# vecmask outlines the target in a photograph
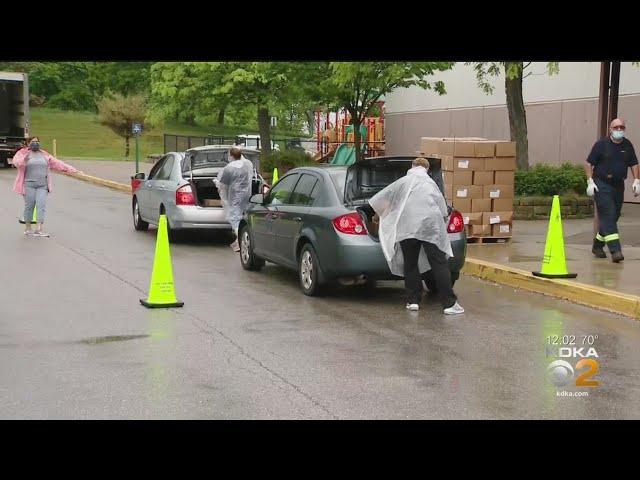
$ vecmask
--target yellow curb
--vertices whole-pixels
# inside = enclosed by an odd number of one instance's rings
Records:
[[[497,283],[559,298],[583,305],[623,315],[640,320],[640,297],[622,293],[599,287],[563,279],[547,279],[533,276],[530,272],[472,258],[467,257],[462,273]]]
[[[91,176],[83,173],[64,173],[65,175],[96,185],[102,186],[130,194],[133,192],[130,185],[120,183],[108,180],[102,179],[98,177]]]

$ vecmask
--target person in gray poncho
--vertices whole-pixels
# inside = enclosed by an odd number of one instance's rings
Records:
[[[445,220],[449,214],[444,197],[436,184],[428,174],[429,162],[423,158],[416,158],[406,176],[397,180],[372,197],[369,202],[372,207],[380,218],[379,236],[382,249],[393,275],[404,276],[407,295],[406,309],[418,311],[423,291],[421,274],[432,269],[440,301],[446,314],[459,314],[465,311],[459,304],[452,288],[448,260],[453,254],[447,233]]]
[[[254,171],[254,167],[252,163],[241,154],[241,150],[237,147],[230,148],[230,155],[229,162],[220,173],[214,181],[219,192],[227,219],[236,235],[236,239],[231,245],[234,251],[239,252],[240,250],[237,238],[239,224],[242,218],[251,196],[252,182]]]

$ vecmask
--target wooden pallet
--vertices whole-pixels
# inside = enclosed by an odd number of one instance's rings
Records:
[[[500,243],[506,243],[512,240],[512,237],[504,237],[484,236],[480,237],[476,236],[477,237],[467,237],[467,243],[472,244],[479,244]]]

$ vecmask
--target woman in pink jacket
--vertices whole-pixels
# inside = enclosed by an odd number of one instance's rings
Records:
[[[25,204],[24,214],[25,226],[25,235],[49,237],[42,229],[46,210],[46,201],[48,194],[52,190],[51,169],[71,173],[79,172],[77,169],[55,158],[44,150],[40,149],[39,137],[33,137],[28,140],[27,145],[14,155],[12,163],[19,171],[13,187],[13,191],[24,196]],[[34,211],[34,207],[37,207],[37,223],[35,232],[31,230],[31,221]]]

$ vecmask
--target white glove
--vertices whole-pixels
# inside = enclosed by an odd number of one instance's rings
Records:
[[[598,192],[598,189],[592,178],[588,178],[586,194],[590,197],[594,197],[594,192]]]
[[[632,186],[632,191],[633,189],[634,196],[636,196],[640,195],[640,179],[635,179]]]

